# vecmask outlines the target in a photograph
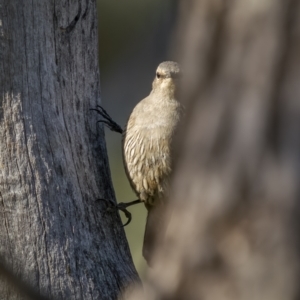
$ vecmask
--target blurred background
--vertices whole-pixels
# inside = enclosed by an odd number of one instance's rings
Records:
[[[120,1],[114,0],[98,0],[99,52],[100,69],[102,96],[102,105],[116,122],[123,127],[132,110],[137,103],[149,94],[154,77],[156,68],[160,62],[174,59],[174,50],[171,46],[176,24],[178,0],[124,0]],[[121,136],[106,129],[106,138],[114,188],[118,202],[128,202],[137,198],[131,189],[125,174],[122,160],[121,147]],[[130,208],[133,218],[132,222],[125,228],[126,233],[135,265],[142,278],[146,268],[146,264],[142,256],[142,246],[146,215],[145,205],[137,205]]]

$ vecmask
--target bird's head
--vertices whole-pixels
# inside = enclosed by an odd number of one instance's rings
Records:
[[[181,76],[181,72],[178,63],[171,61],[165,61],[167,62],[162,62],[158,67],[156,71],[156,75],[154,80],[153,83],[153,92],[159,92],[161,93],[165,96],[167,96],[171,98],[176,98],[176,95],[178,91],[179,81],[179,80]]]

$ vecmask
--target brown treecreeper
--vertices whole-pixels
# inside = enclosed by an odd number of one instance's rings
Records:
[[[149,96],[140,101],[133,110],[128,120],[126,127],[124,131],[114,122],[111,119],[103,109],[97,110],[106,120],[99,121],[109,126],[112,130],[123,133],[123,158],[126,173],[130,183],[138,198],[139,199],[128,203],[120,203],[117,207],[125,212],[128,217],[126,208],[131,205],[144,202],[148,212],[144,238],[143,250],[143,254],[149,265],[157,235],[163,228],[163,210],[165,201],[168,197],[169,182],[172,169],[172,142],[177,130],[182,115],[183,109],[178,100],[178,79],[180,76],[180,68],[176,62],[167,61],[160,64],[157,69],[155,78],[152,85],[152,90]]]

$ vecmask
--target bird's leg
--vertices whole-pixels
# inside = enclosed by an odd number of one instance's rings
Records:
[[[117,212],[118,210],[122,211],[124,213],[127,219],[126,223],[122,225],[124,226],[123,227],[127,226],[131,221],[132,220],[132,216],[130,212],[127,209],[127,207],[137,204],[141,203],[143,202],[139,199],[130,202],[124,203],[126,202],[123,202],[116,204],[111,201],[109,201],[105,199],[97,199],[99,200],[108,202],[114,206],[114,210],[115,208]]]
[[[113,120],[103,107],[99,105],[97,105],[95,109],[90,109],[95,111],[102,116],[103,120],[100,120],[96,122],[99,123],[103,123],[111,130],[122,134],[123,132],[123,130],[120,125],[119,125],[114,121]]]
[[[124,225],[123,223],[123,227],[127,226],[131,221],[132,220],[132,216],[130,212],[127,209],[127,207],[141,203],[143,202],[139,199],[133,201],[124,203],[125,202],[118,203],[116,206],[116,208],[124,213],[127,219],[127,221]]]

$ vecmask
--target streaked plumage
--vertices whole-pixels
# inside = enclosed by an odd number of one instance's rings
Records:
[[[153,240],[156,228],[160,226],[159,213],[159,209],[152,209],[163,203],[167,197],[168,186],[171,172],[172,160],[172,152],[171,145],[182,114],[182,106],[177,100],[177,78],[179,77],[180,71],[177,63],[173,62],[163,62],[158,67],[150,95],[138,103],[132,112],[127,123],[123,138],[123,156],[126,173],[133,189],[137,195],[145,204],[148,210],[148,215],[145,233],[143,252],[145,258],[149,262]]]

